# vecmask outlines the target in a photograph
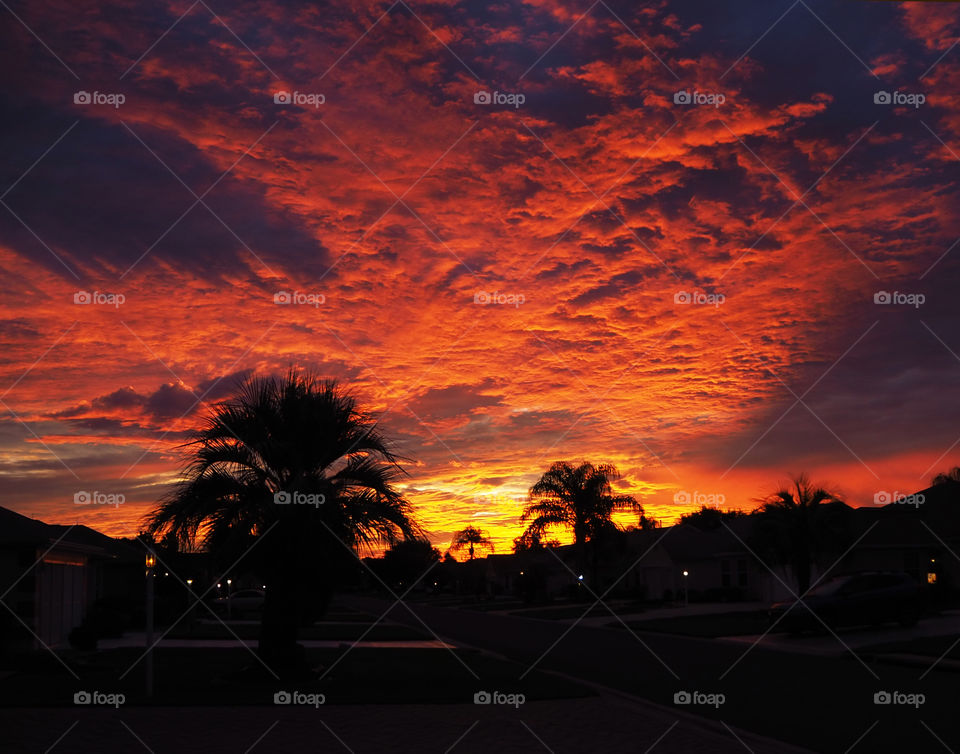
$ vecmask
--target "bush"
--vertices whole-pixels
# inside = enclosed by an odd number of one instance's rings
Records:
[[[90,627],[86,625],[82,625],[73,629],[70,633],[68,639],[70,644],[74,649],[84,651],[91,651],[97,649],[97,636],[95,631]]]
[[[129,614],[117,608],[108,606],[98,602],[92,606],[84,622],[84,626],[93,632],[96,638],[116,638],[122,636],[125,630],[129,629],[131,624]]]

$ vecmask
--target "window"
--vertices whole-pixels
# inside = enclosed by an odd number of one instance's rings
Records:
[[[748,586],[749,578],[748,561],[745,559],[738,559],[737,564],[737,582],[739,587],[744,587]]]
[[[903,570],[916,578],[919,577],[921,568],[920,565],[920,557],[918,551],[908,551],[903,553],[903,561],[904,565]]]

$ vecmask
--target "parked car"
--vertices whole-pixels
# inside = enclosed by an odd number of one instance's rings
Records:
[[[214,609],[220,614],[224,616],[228,615],[233,618],[240,618],[261,615],[265,598],[265,592],[257,589],[244,589],[233,593],[228,597],[222,597],[214,600]]]
[[[898,622],[904,627],[913,625],[918,621],[924,611],[924,593],[922,587],[908,574],[900,572],[869,572],[835,577],[811,589],[801,601],[793,600],[775,603],[767,612],[772,625],[778,619],[777,627],[789,631],[824,630],[824,624],[832,629],[842,626],[877,625],[887,622]]]

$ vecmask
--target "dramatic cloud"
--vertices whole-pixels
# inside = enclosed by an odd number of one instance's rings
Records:
[[[673,501],[680,489],[724,494],[728,505],[745,507],[790,472],[805,470],[834,482],[856,504],[868,504],[876,490],[920,488],[933,472],[957,462],[958,278],[960,118],[953,94],[960,83],[955,12],[928,4],[797,5],[788,12],[756,3],[601,3],[585,11],[575,4],[373,3],[297,8],[267,1],[214,9],[177,2],[145,8],[120,0],[92,11],[61,2],[13,3],[0,37],[4,69],[0,228],[1,475],[5,505],[42,518],[82,521],[126,535],[178,475],[181,445],[208,409],[246,377],[304,365],[350,385],[410,460],[407,492],[439,545],[471,522],[491,531],[501,552],[516,534],[525,491],[554,459],[612,461],[625,473],[619,487],[641,496],[650,513],[667,521],[685,510]],[[73,492],[92,488],[128,494],[122,511],[72,506]]]

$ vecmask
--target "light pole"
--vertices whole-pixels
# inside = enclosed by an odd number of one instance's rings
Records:
[[[227,596],[228,616],[228,620],[232,620],[232,599],[231,601],[232,591],[231,587],[232,583],[232,579],[227,579]]]
[[[153,640],[154,618],[154,571],[156,564],[156,555],[149,549],[145,557],[146,573],[146,666],[145,670],[146,678],[146,695],[150,698],[153,694],[154,683],[153,672]]]
[[[688,582],[687,579],[690,573],[685,569],[682,573],[683,577],[684,591],[685,602],[685,606],[689,606]]]
[[[186,581],[188,592],[188,602],[189,628],[192,634],[196,617],[192,585],[193,579],[189,577]]]

